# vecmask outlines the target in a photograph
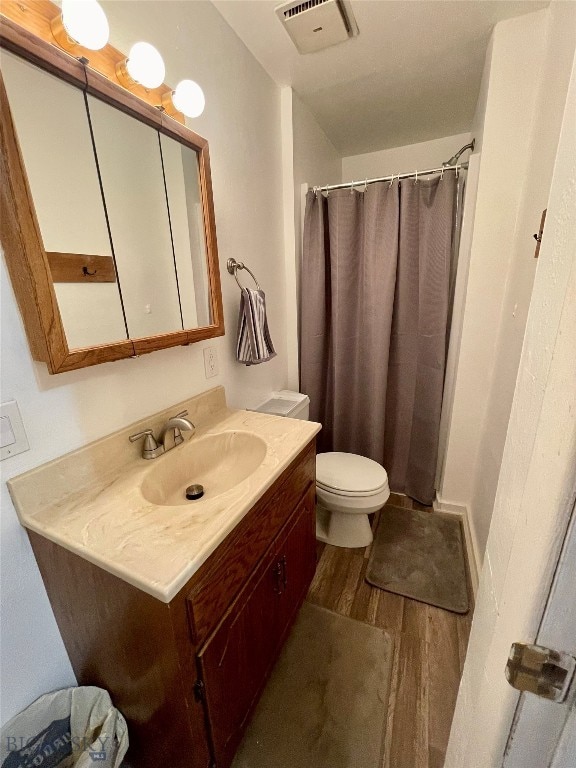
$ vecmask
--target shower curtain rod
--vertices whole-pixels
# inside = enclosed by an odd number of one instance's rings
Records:
[[[368,184],[386,181],[393,183],[395,179],[404,179],[414,177],[416,182],[418,177],[440,173],[442,176],[445,171],[454,170],[458,176],[459,169],[468,169],[468,163],[458,163],[460,156],[468,149],[474,151],[475,145],[475,137],[470,142],[462,147],[447,161],[443,163],[441,167],[422,171],[417,171],[401,174],[393,174],[388,176],[363,180],[365,190]],[[315,194],[319,192],[348,188],[352,191],[356,185],[363,182],[360,180],[340,184],[321,186],[315,186],[312,188]]]
[[[351,190],[360,185],[365,187],[369,184],[386,181],[391,182],[402,179],[413,178],[417,180],[420,176],[424,176],[452,171],[459,172],[459,170],[468,168],[468,162],[451,165],[446,165],[436,168],[399,174],[393,174],[382,177],[349,182],[331,185],[319,186],[312,187],[313,193],[324,192],[328,192],[332,190],[347,189]]]

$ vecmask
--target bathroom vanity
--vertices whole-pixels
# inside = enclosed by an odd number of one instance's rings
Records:
[[[10,487],[20,518],[28,533],[65,644],[79,683],[105,687],[128,722],[130,743],[127,759],[131,768],[223,768],[230,765],[250,717],[312,579],[315,567],[315,436],[318,424],[226,408],[223,389],[218,388],[10,481]],[[145,462],[126,436],[137,427],[156,426],[184,405],[197,428],[196,434],[168,455]],[[184,482],[179,472],[198,445],[206,458],[200,474],[207,493],[200,501],[176,503],[174,494],[148,501],[162,476]],[[218,486],[217,479],[229,459],[234,462],[237,443],[245,458],[252,451],[246,434],[266,444],[259,463],[246,464],[248,475],[231,484]],[[210,475],[211,445],[215,444],[214,462],[220,462],[218,473]],[[123,449],[131,457],[121,466],[117,465]],[[189,461],[191,480],[200,462]],[[78,486],[65,489],[66,477]],[[162,461],[170,471],[160,471]]]

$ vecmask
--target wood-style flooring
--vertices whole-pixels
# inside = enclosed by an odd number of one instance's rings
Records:
[[[469,636],[472,612],[462,616],[373,587],[364,580],[370,549],[346,549],[318,543],[318,567],[306,600],[347,616],[383,628],[394,638],[394,661],[385,739],[385,758],[381,768],[442,768]],[[392,494],[388,503],[409,509],[432,510],[404,496]],[[378,520],[377,512],[372,523],[375,531]]]

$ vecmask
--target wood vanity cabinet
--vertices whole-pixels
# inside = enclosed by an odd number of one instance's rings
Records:
[[[315,544],[314,521],[309,509],[314,500],[308,494],[288,522],[289,531],[282,534],[250,578],[246,585],[198,654],[200,674],[203,681],[208,715],[211,729],[216,766],[229,765],[240,742],[248,718],[276,659],[295,614],[303,600],[313,575],[315,564]]]
[[[33,531],[28,532],[63,640],[80,685],[96,685],[106,689],[128,722],[130,746],[126,760],[130,768],[228,768],[312,579],[315,568],[315,440],[311,441],[170,602],[166,604]]]

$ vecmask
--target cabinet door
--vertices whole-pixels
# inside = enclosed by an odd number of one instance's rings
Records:
[[[278,544],[274,545],[198,655],[199,669],[204,683],[207,711],[216,765],[220,768],[226,768],[231,762],[242,737],[246,725],[280,650],[284,638],[311,581],[315,565],[314,509],[313,493],[309,492],[293,517],[288,532],[280,535]]]
[[[315,492],[313,488],[305,498],[297,520],[293,528],[280,546],[279,553],[279,558],[282,568],[282,594],[278,606],[279,615],[278,620],[281,634],[280,644],[290,628],[297,612],[303,601],[313,578],[316,566],[315,507]]]

